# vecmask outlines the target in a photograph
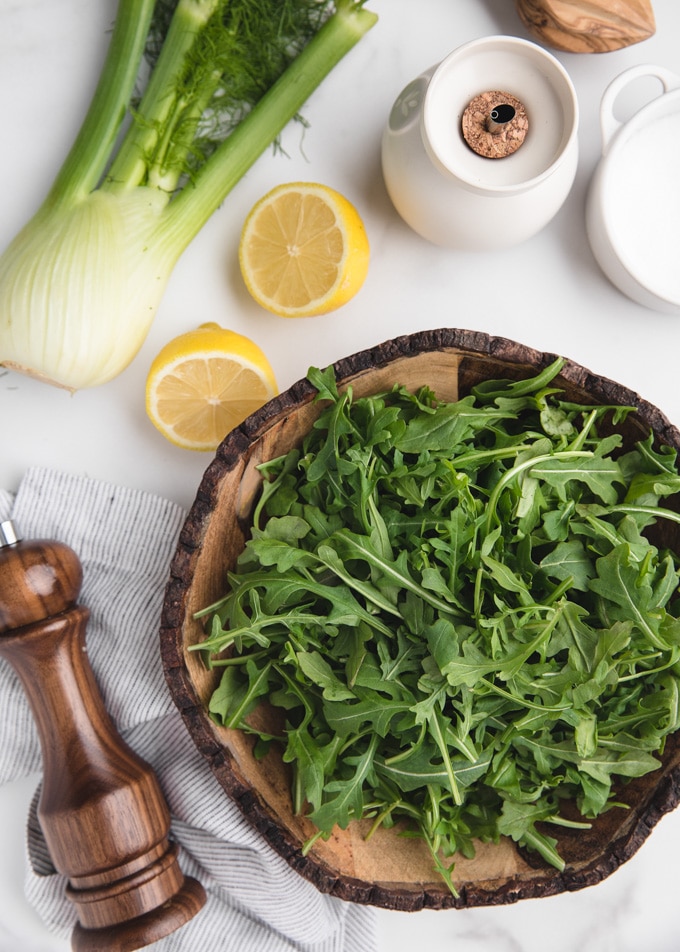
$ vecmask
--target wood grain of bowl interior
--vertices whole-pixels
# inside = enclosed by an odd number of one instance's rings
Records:
[[[500,904],[577,889],[602,880],[633,855],[662,816],[677,805],[680,798],[680,741],[676,734],[668,740],[660,769],[627,785],[625,795],[630,810],[613,809],[595,821],[590,831],[562,831],[558,843],[567,866],[562,873],[507,841],[479,845],[475,859],[456,858],[455,880],[460,894],[456,899],[433,871],[427,847],[417,839],[400,837],[395,831],[379,830],[366,844],[362,823],[353,823],[303,856],[301,846],[314,830],[306,819],[293,815],[287,769],[275,752],[256,762],[247,736],[217,726],[207,714],[207,701],[220,676],[219,670],[207,671],[199,653],[186,650],[204,636],[193,614],[224,594],[226,572],[231,569],[247,538],[250,515],[260,482],[256,466],[297,444],[318,414],[313,387],[303,379],[264,407],[226,437],[205,473],[179,539],[166,590],[161,623],[161,653],[167,683],[194,742],[226,792],[271,845],[292,867],[322,890],[348,900],[393,909],[410,910]],[[335,363],[337,379],[344,385],[351,384],[357,395],[370,394],[398,382],[412,388],[429,385],[440,398],[451,400],[466,394],[475,383],[488,378],[531,376],[556,356],[538,352],[510,340],[459,329],[439,329],[396,338]],[[558,380],[571,401],[635,405],[638,412],[629,417],[624,428],[627,443],[645,437],[652,427],[659,442],[680,449],[680,434],[659,410],[626,388],[567,360]],[[655,541],[680,551],[680,539],[669,524]]]

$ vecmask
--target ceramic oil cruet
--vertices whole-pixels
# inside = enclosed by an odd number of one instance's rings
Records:
[[[459,250],[495,250],[523,242],[544,227],[561,207],[573,184],[578,160],[578,104],[572,81],[557,59],[536,44],[516,37],[498,36],[475,40],[462,46],[406,86],[393,105],[382,139],[382,165],[386,188],[397,211],[414,230],[433,243]]]

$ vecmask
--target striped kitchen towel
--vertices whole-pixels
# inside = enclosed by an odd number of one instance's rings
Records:
[[[155,771],[172,813],[171,837],[179,844],[180,866],[205,886],[209,899],[201,912],[181,929],[152,946],[162,952],[203,949],[217,952],[371,952],[376,947],[374,911],[320,893],[267,845],[223,791],[192,742],[168,692],[161,665],[158,638],[161,607],[170,563],[186,513],[174,503],[144,492],[50,469],[32,469],[25,475],[16,494],[0,491],[0,520],[11,519],[23,539],[54,538],[71,546],[83,565],[83,585],[79,601],[91,611],[87,632],[88,655],[106,706],[124,739]],[[8,664],[0,658],[0,784],[40,771],[41,755],[33,720],[19,682]],[[64,895],[65,880],[51,865],[35,812],[37,793],[27,819],[27,850],[30,861],[26,877],[26,896],[52,933],[67,939],[75,924],[75,909]]]

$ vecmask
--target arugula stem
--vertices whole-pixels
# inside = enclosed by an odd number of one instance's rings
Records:
[[[586,514],[585,519],[586,523],[600,532],[607,540],[613,548],[620,544],[620,537],[613,526],[606,521]]]
[[[384,763],[386,766],[390,766],[400,762],[409,757],[410,757],[421,747],[427,732],[427,725],[423,723],[420,730],[420,734],[416,742],[407,748],[392,756],[385,758]]]
[[[452,894],[457,899],[461,897],[453,883],[452,877],[454,866],[446,867],[440,857],[434,841],[422,824],[420,826],[421,834],[427,845],[430,853],[434,862],[434,867],[443,879]]]
[[[401,800],[396,800],[388,805],[378,814],[364,838],[365,843],[369,841],[377,830],[382,826],[385,820],[391,816],[395,809],[399,808],[401,804]]]
[[[459,616],[460,612],[455,605],[444,601],[420,585],[407,574],[399,569],[396,563],[380,557],[368,544],[368,540],[348,534],[343,530],[339,530],[335,535],[350,555],[366,561],[387,578],[417,595],[440,612]],[[349,585],[360,591],[363,583],[351,578],[348,572],[340,565],[334,563],[330,568]],[[401,617],[401,613],[386,601],[387,610]],[[371,598],[378,605],[378,597],[383,598],[376,590],[376,595]]]
[[[544,601],[544,605],[551,606],[557,601],[573,587],[574,581],[573,576],[569,576],[558,585],[555,588],[552,592],[545,597]]]
[[[291,678],[282,665],[272,662],[272,669],[285,683],[288,690],[292,696],[297,697],[305,713],[303,722],[307,723],[312,719],[314,712],[310,701],[293,678]]]
[[[555,814],[542,821],[554,825],[570,829],[581,829],[586,830],[592,828],[592,823],[585,821],[579,821],[573,820],[563,817],[558,814]]]
[[[448,777],[454,802],[460,806],[463,800],[455,775],[451,761],[447,745],[445,741],[438,715],[435,713],[428,721],[430,729],[442,757],[444,768]]]
[[[651,446],[646,444],[643,440],[636,444],[636,448],[648,464],[653,470],[666,475],[677,475],[677,469],[675,464],[677,455],[675,450],[667,460],[662,460],[659,455],[651,452]]]
[[[532,444],[522,444],[506,447],[502,447],[491,449],[474,451],[453,456],[451,460],[445,460],[446,463],[454,472],[463,467],[471,463],[478,464],[488,460],[510,458],[517,455],[520,451],[532,449]]]
[[[91,102],[78,134],[54,182],[44,205],[53,207],[82,199],[96,187],[103,174],[122,123],[133,91],[145,45],[155,0],[120,0],[118,11],[105,61]]]
[[[507,470],[495,485],[488,502],[485,524],[486,534],[490,531],[492,520],[496,518],[496,510],[500,496],[506,487],[519,475],[539,463],[557,460],[564,460],[582,458],[592,458],[595,454],[590,451],[573,451],[569,450],[543,454],[524,460]]]
[[[267,616],[257,620],[252,620],[246,625],[240,627],[223,630],[221,635],[213,636],[202,642],[189,646],[189,651],[202,650],[218,653],[229,647],[239,638],[253,641],[262,647],[267,647],[270,643],[270,639],[265,635],[261,634],[261,630],[269,626],[276,625],[290,626],[292,624],[312,624],[318,621],[318,617],[310,613],[297,613],[293,612],[287,615]]]
[[[680,514],[666,508],[636,505],[632,504],[620,504],[609,507],[609,512],[618,512],[632,514],[646,515],[653,519],[662,518],[673,522],[680,523]]]
[[[261,683],[267,679],[272,663],[268,662],[262,670],[258,674],[257,678],[250,685],[241,703],[231,715],[226,723],[225,727],[232,728],[239,727],[243,717],[254,698],[258,696],[258,691]]]
[[[563,871],[566,865],[555,849],[546,838],[537,832],[529,830],[525,832],[520,841],[522,845],[528,846],[540,854],[548,863],[556,868],[560,871]]]
[[[328,838],[328,834],[326,834],[322,831],[318,831],[315,833],[306,840],[302,847],[301,852],[302,856],[307,856],[310,851],[316,843],[320,838]]]
[[[680,648],[674,645],[674,649],[670,653],[670,658],[661,665],[654,668],[646,669],[627,675],[619,676],[618,681],[620,683],[634,680],[664,671],[676,664],[680,656]],[[630,663],[635,663],[641,660],[647,660],[642,657],[637,659],[631,659]]]
[[[249,660],[257,661],[266,654],[263,652],[241,655],[234,655],[224,658],[209,658],[209,668],[212,669],[220,667],[228,667],[241,666],[247,664]]]
[[[533,710],[544,712],[552,712],[557,713],[569,709],[571,705],[567,704],[556,706],[539,705],[529,701],[501,688],[496,684],[485,677],[479,677],[479,683],[483,684],[492,691],[507,699],[512,701],[520,706]]]
[[[574,451],[581,450],[585,443],[588,435],[597,420],[598,413],[597,409],[593,409],[576,437],[569,446],[569,450]]]

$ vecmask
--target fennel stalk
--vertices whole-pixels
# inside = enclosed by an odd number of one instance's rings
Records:
[[[120,0],[107,58],[83,124],[43,204],[0,257],[0,364],[73,391],[101,384],[118,375],[134,357],[145,339],[176,261],[238,181],[295,116],[318,85],[378,19],[359,0]],[[134,95],[145,51],[154,63],[139,102]]]

